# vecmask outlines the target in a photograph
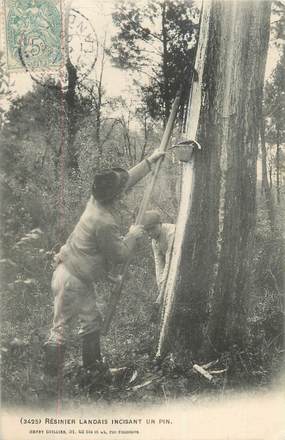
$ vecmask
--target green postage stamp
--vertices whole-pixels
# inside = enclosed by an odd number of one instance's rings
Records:
[[[4,0],[5,16],[5,27],[7,58],[8,70],[21,69],[55,68],[60,66],[62,60],[61,39],[62,32],[61,7],[60,1],[50,0]]]

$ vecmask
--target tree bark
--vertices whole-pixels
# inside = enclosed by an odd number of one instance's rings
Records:
[[[188,222],[192,207],[192,196],[195,186],[195,168],[194,159],[188,163],[183,164],[180,207],[177,220],[176,231],[173,247],[173,252],[163,301],[161,327],[158,344],[157,353],[157,357],[162,356],[168,347],[169,334],[171,333],[171,327],[177,294],[181,292],[182,288],[180,281],[185,268],[180,265],[185,263],[183,259],[184,245],[189,246],[188,241],[184,239],[188,234]],[[187,138],[196,139],[201,103],[201,94],[203,73],[209,29],[209,21],[210,3],[205,1],[202,14],[199,40],[198,45],[195,64],[195,69],[198,75],[198,81],[193,83],[193,87],[188,108],[187,127]],[[187,320],[189,314],[185,314]]]
[[[177,315],[170,313],[162,319],[162,332],[167,333],[164,329],[178,328],[182,342],[196,354],[204,345],[206,350],[222,351],[232,343],[242,342],[245,326],[245,307],[250,267],[250,253],[252,249],[255,222],[256,170],[260,121],[260,107],[269,35],[270,1],[217,1],[211,3],[209,19],[209,31],[202,85],[202,110],[200,115],[198,140],[203,149],[196,156],[194,168],[194,183],[188,179],[188,188],[183,193],[180,210],[192,200],[190,207],[184,216],[178,215],[177,230],[182,232],[179,267],[172,261],[166,289],[165,301],[167,306],[168,296],[172,296]],[[166,347],[167,336],[160,337],[160,353]],[[172,277],[176,270],[175,283],[168,293],[168,285]],[[188,120],[192,118],[191,105]]]

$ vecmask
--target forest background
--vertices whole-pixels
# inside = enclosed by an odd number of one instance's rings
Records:
[[[1,112],[1,205],[2,373],[2,398],[6,405],[44,405],[49,403],[49,385],[44,382],[42,374],[42,347],[51,323],[53,298],[50,289],[54,255],[65,241],[79,217],[89,196],[93,172],[103,167],[118,166],[129,168],[137,163],[159,144],[184,67],[194,64],[196,43],[199,27],[199,10],[196,3],[152,0],[146,2],[118,2],[112,13],[113,27],[110,35],[101,31],[96,38],[96,63],[87,76],[82,73],[83,67],[72,54],[66,64],[66,81],[63,89],[53,77],[28,78],[30,90],[19,93],[19,78],[7,76],[3,55],[0,68],[0,89],[6,100]],[[107,387],[95,391],[79,383],[74,374],[67,376],[71,386],[65,388],[65,397],[80,402],[85,399],[152,400],[186,396],[193,398],[204,390],[213,391],[252,386],[268,386],[279,374],[284,351],[283,340],[284,304],[283,268],[284,166],[285,48],[284,41],[285,4],[278,1],[272,4],[271,34],[270,45],[277,55],[275,66],[267,77],[264,89],[263,109],[260,114],[260,144],[257,187],[257,216],[247,315],[248,337],[246,345],[231,347],[220,356],[220,368],[227,371],[214,386],[192,374],[191,365],[205,361],[202,357],[182,353],[176,348],[165,362],[162,377],[152,382],[154,372],[153,361],[157,341],[158,325],[149,320],[157,292],[150,244],[146,238],[131,265],[122,300],[108,336],[104,340],[104,352],[110,364],[134,364],[141,379],[149,379],[149,386],[136,390],[125,390]],[[169,151],[151,200],[151,206],[159,210],[164,222],[175,222],[179,203],[181,165]],[[140,203],[145,185],[145,180],[132,191],[119,215],[122,233],[126,232]],[[114,75],[111,64],[128,75],[130,88],[115,87],[106,78]],[[70,351],[67,372],[77,368],[79,347],[75,339]],[[172,137],[172,144],[181,138],[182,113]],[[103,286],[99,301],[104,309],[108,288]],[[117,82],[124,83],[124,74]]]

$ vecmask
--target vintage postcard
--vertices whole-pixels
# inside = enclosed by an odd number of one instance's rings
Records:
[[[6,440],[110,440],[285,440],[284,293],[285,131],[285,1],[245,0],[0,0],[0,47],[1,245],[1,439]]]

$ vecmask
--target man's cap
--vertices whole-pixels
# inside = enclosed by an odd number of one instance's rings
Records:
[[[161,219],[160,215],[157,211],[153,210],[148,210],[150,211],[146,211],[142,219],[141,223],[144,227],[146,230],[150,229],[156,225],[161,223]]]
[[[92,187],[92,193],[95,199],[99,201],[110,201],[123,192],[126,186],[129,176],[128,172],[122,168],[111,168],[107,169],[103,169],[99,172],[95,174]]]

